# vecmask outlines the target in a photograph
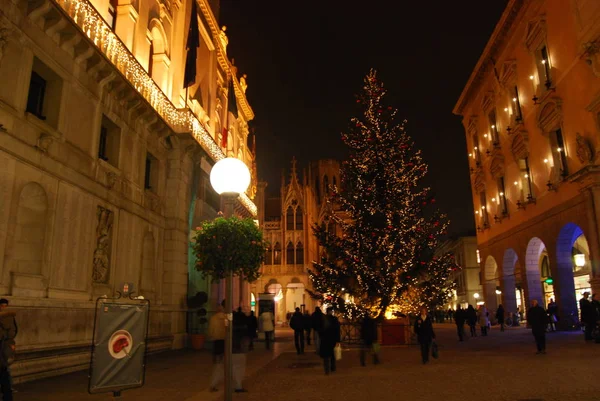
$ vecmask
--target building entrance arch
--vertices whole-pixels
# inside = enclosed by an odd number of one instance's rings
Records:
[[[490,311],[490,317],[491,315],[491,311],[496,311],[498,304],[498,295],[496,292],[499,286],[500,281],[498,271],[498,266],[494,257],[490,255],[486,259],[484,267],[484,300],[486,308]]]
[[[506,312],[516,312],[518,305],[517,299],[520,298],[517,294],[518,289],[516,283],[516,273],[515,269],[518,259],[517,253],[511,247],[504,252],[502,265],[503,269],[503,279],[502,300],[504,308]]]
[[[544,295],[542,289],[540,268],[540,264],[542,261],[542,254],[546,251],[546,247],[543,241],[539,237],[534,237],[529,242],[527,247],[525,265],[525,273],[527,285],[527,302],[523,306],[525,311],[527,308],[529,303],[534,299],[538,300],[541,306],[545,306]]]

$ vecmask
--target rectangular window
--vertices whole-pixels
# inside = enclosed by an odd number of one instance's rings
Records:
[[[556,155],[559,162],[562,177],[566,177],[568,174],[568,169],[566,153],[564,144],[564,140],[562,135],[562,131],[563,130],[559,129],[554,132],[554,140],[556,144],[556,152],[552,152]]]
[[[496,119],[496,113],[495,109],[494,109],[489,112],[488,117],[490,131],[491,135],[491,139],[493,143],[494,147],[499,145],[499,140],[497,124]]]
[[[489,225],[488,213],[487,208],[487,203],[485,191],[481,191],[480,194],[480,205],[481,221],[481,225],[484,227],[490,226]]]
[[[113,31],[114,32],[116,28],[118,0],[110,0],[108,8],[108,12],[109,16],[107,22]]]
[[[26,111],[34,115],[40,119],[45,120],[46,118],[43,114],[44,101],[46,90],[46,80],[40,76],[36,71],[32,71],[30,80],[30,84],[28,96],[27,105]]]
[[[519,123],[522,122],[522,118],[521,107],[519,98],[519,94],[518,87],[515,85],[513,89],[513,95],[512,102],[513,114],[515,121],[515,122]]]
[[[533,198],[532,187],[532,183],[531,176],[529,168],[528,158],[526,156],[525,158],[519,159],[518,163],[522,179],[522,191],[523,199],[529,199]]]
[[[100,134],[98,150],[98,158],[108,162],[115,167],[119,167],[120,143],[120,128],[108,118],[103,115],[100,130]]]
[[[147,153],[146,158],[145,164],[144,187],[146,189],[152,190],[157,193],[158,181],[158,161],[151,153]]]
[[[551,84],[550,66],[547,48],[546,46],[543,46],[540,51],[541,61],[542,65],[543,63],[543,68],[545,80],[545,84],[547,88],[550,88]]]
[[[500,208],[502,215],[507,215],[508,213],[507,203],[505,193],[505,181],[503,176],[498,178],[498,192]]]
[[[153,69],[153,62],[154,50],[153,41],[150,41],[149,53],[148,68],[148,74],[151,78],[152,77]],[[188,100],[189,99],[186,99],[186,104]]]
[[[473,154],[476,164],[476,165],[480,165],[481,162],[479,145],[478,138],[479,137],[475,134],[472,138],[473,142]]]

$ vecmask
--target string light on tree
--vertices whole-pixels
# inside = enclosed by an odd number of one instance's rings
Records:
[[[327,200],[330,212],[327,219],[338,227],[340,235],[330,232],[324,224],[313,228],[318,241],[325,251],[324,255],[309,271],[314,290],[311,295],[323,301],[325,293],[331,295],[329,302],[347,317],[357,318],[369,311],[381,317],[397,312],[414,313],[423,304],[433,307],[446,303],[455,284],[449,278],[458,267],[451,255],[433,256],[432,251],[437,246],[439,237],[447,233],[448,219],[431,205],[435,204],[430,188],[420,185],[427,172],[427,165],[406,131],[405,122],[398,118],[398,111],[384,103],[385,89],[373,70],[365,78],[362,92],[357,97],[356,105],[360,108],[360,115],[352,119],[347,131],[342,134],[342,139],[349,151],[349,158],[341,164],[341,185],[329,189],[332,194]],[[431,213],[423,214],[424,207],[433,209]],[[345,302],[351,296],[354,302]]]

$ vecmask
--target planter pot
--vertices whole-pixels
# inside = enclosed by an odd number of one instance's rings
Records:
[[[206,338],[204,334],[191,334],[191,343],[192,349],[196,350],[200,350],[204,348],[205,340]]]

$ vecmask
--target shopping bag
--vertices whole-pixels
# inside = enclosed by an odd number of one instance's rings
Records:
[[[379,353],[380,349],[380,344],[378,342],[374,342],[372,345],[372,349],[374,353]]]
[[[434,340],[431,345],[432,355],[433,358],[437,359],[439,356],[438,346],[436,342]]]
[[[335,346],[334,351],[334,356],[336,361],[341,360],[342,358],[342,351],[341,346],[339,343]]]

